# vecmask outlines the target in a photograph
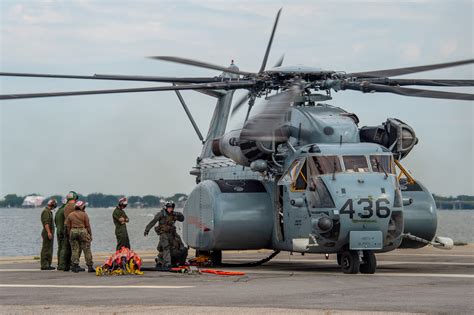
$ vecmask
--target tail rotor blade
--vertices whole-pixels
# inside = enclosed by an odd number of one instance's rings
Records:
[[[251,94],[252,93],[248,92],[240,98],[234,106],[232,111],[231,116],[235,115],[235,114],[239,109],[242,105],[244,105],[250,98]]]
[[[284,92],[270,97],[268,98],[268,102],[262,112],[249,119],[245,124],[241,132],[240,138],[244,140],[269,141],[284,142],[289,137],[278,130],[281,125],[290,106],[301,93],[303,89],[298,85],[294,85]]]

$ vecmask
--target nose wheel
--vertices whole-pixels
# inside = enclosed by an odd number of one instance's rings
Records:
[[[376,269],[376,257],[373,251],[363,251],[362,264],[361,262],[360,268],[360,272],[363,274],[374,274]]]
[[[342,271],[347,274],[357,274],[360,270],[360,273],[365,274],[371,274],[375,273],[376,267],[376,259],[375,255],[373,251],[364,251],[346,250],[341,253],[337,255],[337,259],[338,263],[341,267]]]
[[[341,253],[341,267],[342,271],[346,274],[355,274],[359,272],[360,263],[359,256],[357,252],[357,251],[350,250],[346,250]]]

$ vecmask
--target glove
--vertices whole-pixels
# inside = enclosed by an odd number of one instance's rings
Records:
[[[149,231],[145,230],[144,233],[145,238],[147,236],[148,236]]]

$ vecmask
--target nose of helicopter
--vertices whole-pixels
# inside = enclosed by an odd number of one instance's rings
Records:
[[[359,240],[364,238],[371,239],[372,245],[365,244],[364,246],[373,246],[373,249],[381,249],[386,245],[387,235],[390,229],[396,228],[398,230],[402,230],[401,226],[394,227],[394,216],[401,215],[401,206],[397,191],[396,179],[396,175],[386,175],[382,173],[350,173],[348,174],[340,174],[333,177],[326,177],[325,180],[334,201],[334,215],[339,219],[340,225],[339,242],[345,244],[350,243],[351,247],[356,246],[353,239],[357,237],[357,242],[363,242]],[[399,221],[399,225],[404,223]]]

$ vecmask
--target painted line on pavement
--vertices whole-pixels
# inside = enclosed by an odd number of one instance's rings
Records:
[[[180,286],[146,285],[114,285],[116,286],[108,285],[64,285],[30,284],[0,284],[0,289],[1,287],[8,288],[66,288],[89,289],[179,289],[194,288],[194,286]]]
[[[469,266],[474,266],[474,263],[468,262],[465,263],[461,262],[436,262],[414,261],[399,261],[377,260],[377,264],[381,265],[386,264],[413,264],[436,265],[446,265]],[[326,260],[324,259],[301,259],[295,258],[297,259],[272,259],[271,262],[281,262],[296,263],[300,262],[309,263],[313,262],[316,263],[331,263],[333,264],[337,262],[333,259]],[[229,261],[250,261],[247,259],[229,259]]]

